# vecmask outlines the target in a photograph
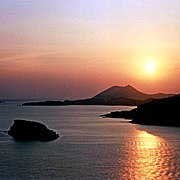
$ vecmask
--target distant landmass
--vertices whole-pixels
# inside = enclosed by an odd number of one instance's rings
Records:
[[[153,100],[150,102],[139,105],[138,107],[130,111],[123,111],[117,112],[119,111],[114,112],[109,113],[111,114],[102,115],[103,117],[118,118],[132,119],[132,123],[151,125],[170,126],[180,127],[180,95],[175,95],[177,96],[167,97],[169,98],[157,99]]]
[[[154,99],[158,99],[168,97],[173,95],[171,94],[165,94],[161,93],[155,94],[149,94],[143,93],[139,91],[133,87],[129,85],[125,86],[114,86],[98,94],[93,97],[88,99],[77,100],[69,101],[71,100],[59,101],[46,101],[32,102],[28,102],[21,105],[26,106],[55,106],[74,105],[119,105],[136,106],[150,101]]]

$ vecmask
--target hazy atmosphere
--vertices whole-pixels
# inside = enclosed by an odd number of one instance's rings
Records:
[[[143,0],[139,1],[125,0],[60,0],[27,0],[23,1],[13,0],[0,1],[0,98],[36,98],[69,99],[83,98],[90,97],[103,90],[113,85],[125,85],[130,84],[139,90],[148,93],[164,92],[165,93],[180,93],[180,87],[179,79],[180,75],[180,0]]]
[[[96,180],[104,179],[137,180],[143,179],[150,180],[180,180],[180,60],[180,0],[0,0],[0,149],[0,179],[62,179],[85,180],[89,179]]]

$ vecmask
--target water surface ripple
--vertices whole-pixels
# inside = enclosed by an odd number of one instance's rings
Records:
[[[122,119],[106,119],[99,116],[105,114],[111,111],[122,110],[127,110],[134,107],[117,106],[113,107],[107,106],[76,106],[54,107],[24,107],[13,104],[1,104],[0,107],[0,171],[0,179],[77,179],[111,179],[134,180],[154,180],[161,179],[163,180],[180,179],[180,133],[179,128],[135,125],[127,122]],[[54,129],[61,136],[58,140],[46,143],[38,142],[16,142],[6,133],[15,118],[19,118],[39,121],[47,125],[50,129]]]

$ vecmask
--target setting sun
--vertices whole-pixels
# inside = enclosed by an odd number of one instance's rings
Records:
[[[150,57],[145,57],[141,59],[138,61],[137,62],[134,75],[135,76],[138,78],[139,78],[139,82],[153,82],[154,84],[154,85],[158,82],[159,82],[164,79],[167,75],[168,69],[168,64],[166,58],[158,56],[151,57],[149,56]]]
[[[155,70],[155,64],[152,62],[148,62],[150,63],[146,64],[145,68],[145,72],[148,73],[153,73]]]

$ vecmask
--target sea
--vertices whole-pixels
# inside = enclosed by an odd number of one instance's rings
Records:
[[[8,101],[0,104],[0,179],[58,179],[66,180],[70,179],[75,180],[87,179],[98,180],[105,179],[136,180],[176,180],[180,179],[180,128],[174,127],[150,126],[133,124],[126,120],[120,119],[102,118],[100,115],[108,113],[112,111],[129,110],[135,108],[130,106],[44,106],[22,106],[20,101]],[[7,132],[15,119],[22,119],[36,121],[43,123],[49,128],[57,132],[61,136],[57,140],[49,142],[41,142],[37,141],[29,142],[23,142],[15,141]]]

